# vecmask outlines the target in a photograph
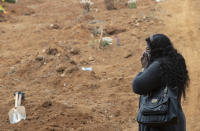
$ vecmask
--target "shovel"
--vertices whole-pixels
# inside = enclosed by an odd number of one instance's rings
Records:
[[[8,114],[9,116],[10,123],[13,124],[17,123],[23,119],[25,120],[26,119],[26,115],[25,108],[24,106],[20,106],[21,104],[22,97],[22,93],[20,92],[16,92],[15,95],[15,107],[10,110]]]

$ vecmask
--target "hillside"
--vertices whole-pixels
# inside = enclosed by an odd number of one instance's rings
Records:
[[[182,53],[186,60],[190,75],[190,85],[187,91],[187,97],[183,104],[183,109],[186,115],[188,131],[200,131],[200,115],[200,106],[198,102],[200,99],[200,91],[199,87],[200,81],[200,46],[199,42],[200,26],[200,0],[166,0],[158,3],[153,0],[138,0],[136,9],[129,9],[123,0],[118,2],[115,10],[107,10],[103,0],[93,0],[94,4],[88,14],[84,12],[79,0],[20,0],[15,4],[2,3],[8,14],[4,16],[0,16],[0,101],[0,131],[30,131],[41,130],[54,131],[67,130],[91,131],[95,130],[100,131],[125,131],[137,131],[137,126],[136,117],[138,106],[138,95],[133,94],[131,86],[132,80],[137,73],[141,70],[140,59],[142,53],[145,48],[145,38],[154,33],[162,33],[167,34],[174,44],[177,49]],[[14,105],[13,93],[20,90],[25,93],[25,100],[22,104],[25,106],[27,114],[27,120],[14,125],[9,124],[8,112]],[[113,38],[113,44],[99,49],[98,42],[102,28],[104,29],[103,36]],[[83,71],[81,67],[92,67],[93,71]],[[120,45],[116,44],[116,37],[120,40]]]

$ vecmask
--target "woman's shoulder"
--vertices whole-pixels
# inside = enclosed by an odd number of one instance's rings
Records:
[[[166,65],[172,65],[173,63],[170,59],[166,58],[160,58],[155,60],[151,63],[155,66],[161,66],[159,67]]]
[[[146,71],[149,72],[153,73],[154,75],[155,73],[155,72],[159,74],[161,74],[162,70],[161,66],[161,62],[157,60],[155,61],[153,61],[149,66]]]
[[[160,67],[161,63],[161,61],[157,60],[153,61],[150,65],[150,67]]]

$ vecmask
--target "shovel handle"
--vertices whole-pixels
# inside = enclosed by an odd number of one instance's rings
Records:
[[[18,105],[18,91],[15,95],[15,107],[19,106]]]
[[[18,105],[19,107],[21,105],[22,95],[20,92],[19,96],[18,100],[19,98]]]

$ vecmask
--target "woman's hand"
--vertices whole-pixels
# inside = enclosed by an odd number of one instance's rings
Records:
[[[141,60],[142,68],[145,69],[149,66],[149,60],[150,62],[147,52],[146,54],[146,50],[143,54],[143,57],[142,55]]]

